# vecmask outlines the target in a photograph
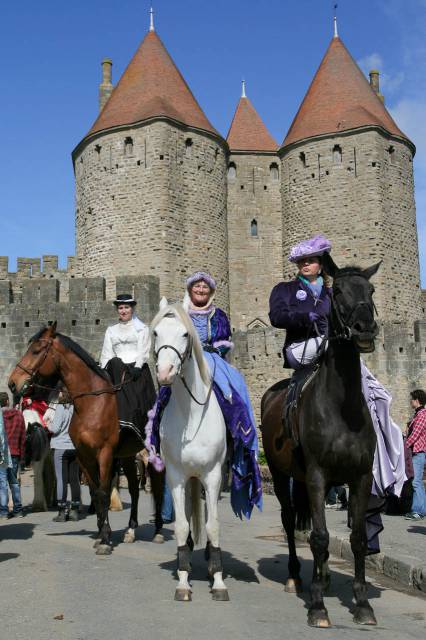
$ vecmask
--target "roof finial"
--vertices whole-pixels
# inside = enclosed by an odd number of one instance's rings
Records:
[[[154,13],[152,5],[150,8],[150,24],[149,31],[155,31],[154,26]]]
[[[336,14],[338,5],[337,2],[334,5],[333,10],[334,8],[334,19],[333,17],[334,25],[334,38],[338,38],[337,20],[337,16]]]
[[[242,83],[242,91],[241,96],[242,98],[246,98],[245,84],[245,80],[243,78]]]

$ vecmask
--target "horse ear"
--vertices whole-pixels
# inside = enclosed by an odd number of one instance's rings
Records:
[[[188,292],[185,292],[185,294],[182,305],[184,310],[188,313],[190,305],[190,297]]]
[[[373,275],[375,275],[379,268],[382,262],[382,260],[379,261],[379,262],[368,268],[363,271],[363,275],[369,280]]]
[[[57,323],[56,319],[51,326],[50,329],[51,329],[51,333],[52,337],[55,337],[56,333]]]
[[[161,310],[165,309],[168,305],[168,301],[166,297],[163,296],[160,301],[159,305],[159,309]]]
[[[328,252],[325,252],[322,256],[321,260],[323,268],[327,275],[328,275],[333,278],[334,278],[336,273],[338,270],[338,268],[334,261]]]

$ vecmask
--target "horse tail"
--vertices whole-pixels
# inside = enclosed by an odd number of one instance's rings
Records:
[[[295,516],[295,528],[299,531],[311,530],[311,512],[308,494],[305,483],[293,479],[292,494],[292,499]]]
[[[191,494],[192,512],[192,531],[193,539],[196,544],[200,541],[201,533],[201,517],[202,513],[201,504],[201,485],[200,481],[196,478],[191,478],[190,481]]]
[[[39,462],[43,457],[46,451],[49,447],[49,440],[46,429],[38,423],[32,423],[28,425],[26,444],[26,460],[33,462]]]

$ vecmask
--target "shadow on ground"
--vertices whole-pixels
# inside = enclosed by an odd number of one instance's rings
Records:
[[[250,583],[260,583],[254,569],[244,562],[238,559],[229,552],[222,550],[223,572],[224,579],[231,577],[235,580]],[[193,580],[205,581],[208,577],[207,570],[207,562],[204,556],[204,549],[197,549],[192,554],[191,560],[192,568],[190,578]],[[160,568],[165,570],[176,576],[177,564],[177,559],[165,562],[159,564]]]
[[[31,523],[22,521],[18,523],[8,524],[0,527],[0,541],[5,540],[26,540],[32,538],[34,531],[35,525]]]

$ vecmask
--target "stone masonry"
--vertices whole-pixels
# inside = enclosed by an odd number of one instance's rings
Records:
[[[280,182],[278,155],[271,153],[237,153],[233,152],[229,158],[228,185],[228,231],[229,275],[232,327],[240,331],[258,325],[268,326],[268,300],[271,289],[282,277],[282,256]]]

